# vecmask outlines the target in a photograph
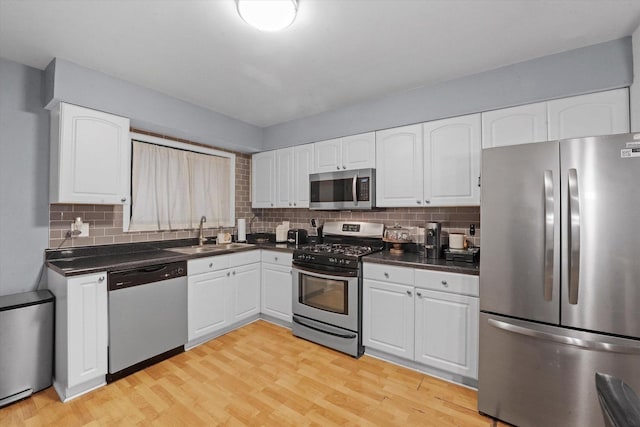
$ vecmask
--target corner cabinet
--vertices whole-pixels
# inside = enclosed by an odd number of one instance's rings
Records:
[[[66,277],[48,269],[48,287],[56,297],[55,320],[55,364],[54,387],[63,402],[105,384],[105,377],[108,367],[108,339],[107,288],[106,272],[78,276]]]
[[[124,204],[129,203],[131,142],[129,136],[130,119],[61,102],[51,113],[50,195],[50,203],[115,204]]]

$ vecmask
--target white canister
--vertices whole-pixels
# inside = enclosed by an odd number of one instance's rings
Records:
[[[449,247],[452,249],[464,249],[465,234],[450,234],[449,237]]]

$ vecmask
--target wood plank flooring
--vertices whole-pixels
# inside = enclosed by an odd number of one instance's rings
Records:
[[[365,355],[358,360],[292,336],[289,330],[261,320],[66,403],[61,403],[52,387],[24,400],[0,409],[0,426],[70,426],[131,425],[176,426],[221,425],[230,426],[253,425],[278,426],[495,426],[494,421],[477,413],[475,391],[433,378]]]

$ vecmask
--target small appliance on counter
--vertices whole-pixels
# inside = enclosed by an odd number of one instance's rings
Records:
[[[308,233],[306,229],[290,229],[287,234],[287,243],[296,245],[301,244],[306,244],[308,241]]]
[[[286,243],[287,241],[287,236],[289,229],[289,221],[283,221],[283,223],[279,225],[276,226],[276,243]]]
[[[425,253],[428,258],[433,259],[437,259],[441,257],[442,249],[441,237],[442,232],[441,228],[441,224],[437,222],[427,222],[426,226],[425,235]]]
[[[476,247],[471,248],[463,249],[448,248],[444,249],[444,256],[446,261],[459,262],[472,263],[479,262],[480,248]]]
[[[411,237],[409,229],[404,228],[397,224],[396,223],[393,227],[389,227],[385,229],[383,241],[393,244],[390,250],[391,254],[399,255],[405,253],[402,245],[407,243],[411,243]]]

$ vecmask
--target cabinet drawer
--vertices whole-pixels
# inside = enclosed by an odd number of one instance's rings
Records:
[[[292,260],[292,253],[282,252],[278,251],[274,251],[262,250],[262,262],[286,266],[291,266]]]
[[[216,256],[196,259],[188,261],[187,266],[187,272],[189,276],[202,273],[224,269],[229,268],[229,261],[230,255],[220,255]]]
[[[412,285],[414,284],[414,269],[410,268],[393,266],[382,264],[369,263],[365,262],[363,268],[364,278],[371,279],[399,284]]]
[[[438,272],[429,270],[415,269],[415,286],[420,288],[474,296],[479,296],[479,277],[470,275],[442,272]]]
[[[260,262],[261,258],[260,251],[258,250],[252,250],[236,253],[230,254],[228,255],[229,259],[228,266],[233,267],[250,264],[253,263]]]

